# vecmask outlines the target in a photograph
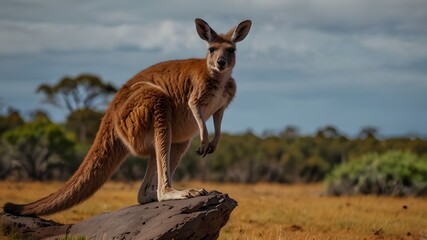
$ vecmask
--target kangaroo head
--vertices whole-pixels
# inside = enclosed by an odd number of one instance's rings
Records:
[[[242,22],[225,34],[217,34],[204,20],[197,18],[195,21],[197,32],[201,39],[205,40],[208,44],[207,63],[208,67],[212,72],[219,73],[225,73],[223,72],[231,71],[235,64],[236,59],[235,57],[236,43],[243,40],[248,34],[252,24],[250,20],[247,20]]]

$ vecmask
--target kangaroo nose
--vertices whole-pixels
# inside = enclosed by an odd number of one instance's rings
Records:
[[[226,63],[225,59],[221,58],[220,57],[217,61],[217,64],[222,67],[224,67],[224,66]]]

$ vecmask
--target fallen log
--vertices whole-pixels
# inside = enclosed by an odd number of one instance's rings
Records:
[[[112,212],[100,214],[91,218],[74,224],[61,224],[56,222],[35,217],[17,216],[6,213],[2,213],[1,224],[5,235],[12,233],[16,234],[25,239],[59,239],[69,237],[84,237],[87,239],[118,239],[122,240],[133,239],[217,239],[221,228],[226,224],[233,209],[237,206],[237,202],[225,194],[217,192],[212,192],[208,195],[184,200],[174,200],[162,202],[154,202],[142,205],[135,205]]]

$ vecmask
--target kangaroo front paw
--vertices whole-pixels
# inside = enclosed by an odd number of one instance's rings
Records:
[[[175,200],[186,199],[194,197],[203,196],[208,194],[208,192],[204,189],[194,189],[180,190],[176,190],[172,188],[169,188],[163,192],[159,192],[158,195],[158,201]]]
[[[208,154],[210,154],[214,152],[216,148],[216,144],[212,143],[208,143],[206,144],[202,144],[198,150],[195,152],[199,155],[203,157],[204,157]]]

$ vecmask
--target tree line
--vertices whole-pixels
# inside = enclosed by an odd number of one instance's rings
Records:
[[[240,134],[223,133],[219,146],[214,154],[201,158],[195,153],[200,143],[196,136],[174,175],[176,180],[192,180],[253,183],[261,181],[290,183],[322,181],[333,168],[349,160],[370,152],[381,153],[391,150],[409,151],[420,156],[427,154],[427,140],[416,137],[379,138],[377,129],[370,127],[363,128],[357,138],[349,138],[333,126],[325,126],[312,135],[301,135],[296,127],[289,126],[279,133],[267,133],[261,136],[248,131]],[[76,170],[91,145],[97,131],[106,106],[109,100],[118,89],[92,74],[83,74],[76,77],[65,77],[53,85],[43,84],[36,89],[37,93],[43,95],[44,101],[55,107],[67,109],[67,117],[64,123],[53,122],[45,111],[36,111],[24,119],[18,110],[10,109],[5,113],[0,115],[0,179],[29,180],[65,180]],[[112,178],[119,180],[142,180],[147,162],[139,158],[130,156]]]

